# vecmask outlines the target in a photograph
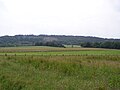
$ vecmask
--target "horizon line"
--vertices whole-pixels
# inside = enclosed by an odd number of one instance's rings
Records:
[[[105,37],[93,36],[91,36],[87,35],[89,36],[79,35],[69,35],[65,34],[67,35],[63,34],[16,34],[14,35],[3,35],[1,36],[0,34],[0,37],[9,36],[14,36],[21,35],[25,36],[26,35],[27,36],[32,35],[37,36],[41,35],[54,36],[70,36],[83,37],[93,37],[97,38],[110,39],[120,39],[120,38],[113,38],[109,37],[111,38]]]

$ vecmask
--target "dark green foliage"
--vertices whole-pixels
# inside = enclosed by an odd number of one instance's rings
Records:
[[[51,41],[53,42],[37,42],[36,41],[35,46],[46,46],[59,47],[63,47],[65,46],[60,43],[56,41]]]
[[[82,45],[80,46],[85,47],[92,47],[93,46],[91,42],[85,42],[80,44]]]
[[[87,47],[98,48],[103,48],[116,49],[120,49],[120,42],[92,42],[94,43],[90,42],[84,42],[86,43],[81,43],[82,48],[83,47]]]
[[[14,36],[4,36],[0,37],[0,46],[3,47],[7,47],[22,46],[34,46],[34,45],[39,43],[39,44],[43,44],[47,42],[48,42],[49,45],[49,43],[54,41],[56,43],[55,41],[59,42],[60,44],[71,45],[78,45],[82,42],[107,42],[105,41],[114,42],[120,42],[120,39],[106,39],[94,37],[90,37],[78,36],[73,36],[57,35],[37,35],[39,36],[33,35],[16,35]],[[41,41],[43,43],[40,43]]]

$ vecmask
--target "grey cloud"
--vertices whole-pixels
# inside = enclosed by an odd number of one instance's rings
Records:
[[[110,2],[110,0],[98,0],[100,1],[94,0],[76,0],[70,3],[70,4],[71,5],[67,4],[69,0],[61,0],[61,4],[55,5],[59,2],[55,0],[52,0],[49,2],[49,0],[44,1],[45,0],[3,0],[1,1],[0,2],[0,35],[6,35],[25,34],[52,34],[77,35],[92,36],[107,37],[116,38],[120,38],[120,29],[119,31],[120,25],[119,26],[120,20],[120,16],[119,12],[120,6],[120,0],[119,0],[115,2],[115,0]],[[91,2],[89,3],[92,5],[87,4],[87,6],[85,1]],[[66,2],[62,7],[60,6],[64,3],[62,2]],[[46,1],[47,1],[50,3],[48,4],[46,5]],[[51,1],[54,2],[54,1],[57,3],[51,3]],[[117,3],[118,1],[119,1],[119,3]],[[27,2],[30,1],[29,3]],[[30,6],[32,5],[33,7]],[[70,6],[73,5],[72,7]],[[22,8],[21,6],[22,4]]]
[[[120,0],[111,0],[113,6],[115,10],[120,12]]]

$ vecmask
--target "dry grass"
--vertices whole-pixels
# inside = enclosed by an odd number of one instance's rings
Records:
[[[107,49],[93,48],[64,48],[52,47],[48,47],[42,46],[44,47],[40,46],[28,46],[24,47],[8,47],[2,48],[4,47],[0,48],[0,52],[34,52],[47,51],[82,51],[95,50],[109,50]]]

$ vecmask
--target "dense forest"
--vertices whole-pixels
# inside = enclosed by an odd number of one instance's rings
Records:
[[[48,46],[54,46],[63,47],[63,45],[80,45],[84,47],[91,47],[106,48],[109,46],[109,47],[110,48],[114,46],[115,49],[117,46],[117,49],[120,45],[120,39],[114,39],[100,38],[96,37],[84,36],[74,36],[58,35],[16,35],[14,36],[1,36],[0,39],[0,47],[13,46],[43,46],[41,45]],[[108,46],[104,46],[107,45],[108,45]]]
[[[86,42],[79,44],[83,47],[87,47],[94,48],[103,48],[116,49],[120,49],[120,42],[110,42],[106,41],[108,42]]]

